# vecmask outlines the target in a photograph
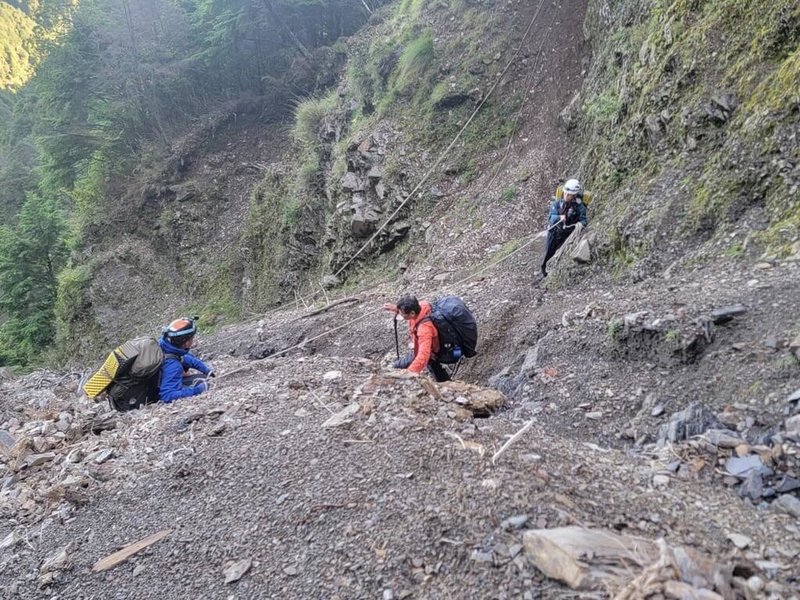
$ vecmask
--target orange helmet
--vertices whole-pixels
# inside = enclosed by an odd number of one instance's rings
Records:
[[[196,317],[182,317],[173,321],[167,326],[163,328],[163,337],[171,343],[180,345],[197,332]]]

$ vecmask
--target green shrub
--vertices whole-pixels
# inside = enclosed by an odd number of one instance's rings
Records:
[[[398,74],[396,82],[397,90],[404,91],[413,86],[418,86],[420,82],[433,60],[434,56],[433,40],[429,32],[425,33],[413,40],[406,46],[401,55],[398,64]]]
[[[321,124],[324,118],[336,108],[337,96],[336,92],[332,91],[326,95],[318,98],[310,98],[300,103],[295,110],[295,122],[292,130],[292,134],[295,140],[304,145],[309,146],[317,146],[319,143],[318,135]]]

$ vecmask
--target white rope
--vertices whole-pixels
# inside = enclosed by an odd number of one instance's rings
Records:
[[[334,273],[334,278],[339,276],[378,236],[388,225],[445,159],[484,105],[492,95],[520,53],[524,44],[543,5],[544,0],[540,0],[539,4],[518,47],[486,95],[472,113],[469,118],[434,164],[395,210],[367,241]]]
[[[544,0],[540,0],[537,8],[515,52],[504,68],[487,94],[449,145],[440,155],[433,167],[426,173],[412,191],[378,229],[358,250],[345,264],[334,273],[334,277],[338,277],[377,237],[388,225],[425,182],[441,163],[460,138],[463,133],[498,86],[506,73],[517,58],[535,23],[543,6]],[[252,323],[282,311],[291,309],[318,297],[321,293],[317,291],[305,296],[298,296],[292,301],[284,303],[249,319],[240,322],[239,325]],[[530,241],[506,257],[506,259],[531,243],[541,235],[537,234]],[[233,338],[241,334],[235,333],[217,340],[219,343]],[[489,265],[477,273],[483,272],[494,265]],[[462,282],[457,282],[451,285],[457,285]],[[313,340],[307,340],[302,344]],[[288,348],[285,352],[293,348]]]

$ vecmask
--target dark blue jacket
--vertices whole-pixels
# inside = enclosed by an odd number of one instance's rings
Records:
[[[579,200],[574,201],[575,206],[573,215],[568,215],[566,225],[573,225],[579,221],[584,227],[588,225],[586,210],[586,206]],[[548,225],[551,226],[559,221],[565,202],[564,200],[553,200],[550,206],[550,210],[548,220]]]
[[[191,354],[185,349],[178,348],[162,338],[159,343],[163,353],[180,356],[180,360],[173,357],[167,357],[161,368],[161,378],[159,392],[159,398],[163,403],[170,403],[180,398],[202,394],[205,388],[201,385],[190,387],[183,387],[182,378],[188,370],[192,368],[206,375],[210,372],[210,367]]]

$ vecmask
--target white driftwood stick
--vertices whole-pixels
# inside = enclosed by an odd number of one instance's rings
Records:
[[[533,425],[535,419],[532,419],[524,426],[517,432],[509,438],[497,452],[493,455],[492,459],[492,464],[495,464],[496,460],[514,443]]]
[[[126,560],[143,549],[157,542],[171,533],[173,530],[163,530],[158,532],[129,545],[99,561],[93,566],[92,571],[97,572],[103,571],[109,569]]]

